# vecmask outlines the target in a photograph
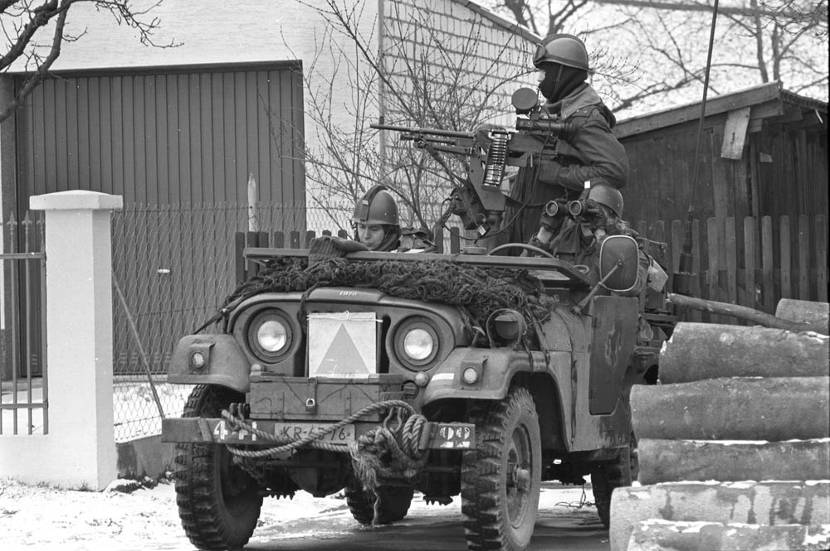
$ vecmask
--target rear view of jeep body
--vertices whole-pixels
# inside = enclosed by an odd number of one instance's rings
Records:
[[[176,487],[180,516],[190,540],[201,549],[223,549],[243,546],[255,529],[263,496],[288,496],[301,489],[320,497],[344,490],[353,517],[363,524],[395,522],[406,515],[415,489],[427,500],[445,504],[460,493],[469,545],[521,550],[528,545],[535,523],[541,481],[546,478],[581,484],[583,475],[592,473],[598,505],[616,486],[630,481],[627,462],[630,432],[624,378],[633,351],[637,316],[636,299],[596,296],[583,315],[572,307],[588,293],[587,281],[569,265],[552,259],[465,256],[399,255],[388,253],[355,253],[313,266],[301,251],[253,250],[248,253],[263,260],[290,256],[294,265],[289,282],[274,284],[284,273],[275,265],[255,291],[242,294],[225,309],[221,332],[191,335],[180,340],[171,363],[169,382],[196,384],[181,418],[164,420],[163,438],[176,443]],[[456,292],[450,296],[432,276],[451,265]],[[350,286],[338,285],[339,273],[350,267],[360,266],[363,279]],[[323,269],[327,277],[300,284],[297,280]],[[483,298],[503,296],[503,304],[479,304]],[[461,288],[458,279],[470,278]]]

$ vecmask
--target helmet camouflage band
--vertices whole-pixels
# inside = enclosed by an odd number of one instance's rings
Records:
[[[580,39],[575,36],[567,34],[555,34],[548,38],[543,43],[539,45],[534,56],[534,67],[541,68],[544,63],[557,63],[566,66],[588,71],[589,69],[589,62],[587,49],[584,43]]]

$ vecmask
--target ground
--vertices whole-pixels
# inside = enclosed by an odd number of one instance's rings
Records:
[[[106,550],[192,550],[181,527],[177,513],[173,484],[163,482],[152,488],[141,488],[129,493],[114,491],[94,492],[65,490],[43,486],[28,486],[8,479],[0,482],[0,530],[3,551],[32,550],[89,551]],[[305,549],[343,549],[351,544],[356,549],[369,548],[357,542],[396,536],[394,527],[372,528],[362,527],[352,520],[344,499],[337,496],[314,498],[304,492],[298,492],[293,500],[268,498],[264,502],[260,525],[247,547],[260,550]],[[603,531],[590,502],[590,488],[584,495],[581,488],[547,486],[543,488],[540,504],[540,520],[537,531],[559,523],[560,537],[581,530],[588,545],[578,545],[582,549],[608,549],[607,532]],[[447,546],[416,547],[435,549],[464,549],[460,507],[457,498],[450,506],[427,505],[417,493],[410,512],[399,528],[415,534],[433,532],[421,528],[434,526],[451,537],[443,539]]]

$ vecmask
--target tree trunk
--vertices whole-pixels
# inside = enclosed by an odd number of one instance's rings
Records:
[[[660,354],[659,367],[659,377],[661,382],[668,384],[722,377],[817,377],[830,375],[830,350],[828,337],[769,328],[697,323],[678,323],[670,340]]]
[[[712,379],[680,384],[658,385],[635,385],[630,393],[634,430],[639,438],[711,440],[778,440],[824,438],[830,436],[830,377]]]
[[[643,484],[654,484],[659,482],[716,480],[721,481],[761,480],[830,480],[830,440],[795,440],[783,442],[736,442],[640,439],[638,448],[641,466],[638,480]]]

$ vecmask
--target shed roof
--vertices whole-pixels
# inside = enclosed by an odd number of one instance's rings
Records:
[[[821,123],[827,119],[828,103],[806,97],[784,90],[781,82],[777,81],[756,86],[739,91],[714,97],[708,99],[705,113],[707,117],[747,107],[751,108],[750,123],[757,123],[765,119],[785,116],[792,111],[800,112],[804,111],[813,112],[817,115],[816,122]],[[619,122],[613,130],[618,138],[640,134],[699,119],[701,102],[699,101],[667,109],[636,116]]]

